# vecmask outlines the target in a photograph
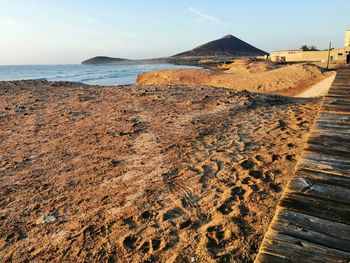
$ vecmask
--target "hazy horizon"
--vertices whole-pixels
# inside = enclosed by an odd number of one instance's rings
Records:
[[[303,44],[314,45],[321,49],[327,48],[328,43],[332,40],[332,47],[343,47],[345,30],[350,27],[348,16],[350,2],[346,0],[326,1],[315,0],[301,1],[279,1],[275,0],[235,2],[226,0],[218,2],[196,0],[169,2],[157,0],[149,2],[139,0],[126,3],[121,1],[82,1],[54,0],[49,2],[42,0],[0,0],[0,29],[3,37],[0,43],[0,65],[77,64],[86,59],[96,56],[105,56],[135,59],[144,59],[168,56],[191,49],[206,42],[231,34],[262,50],[291,49],[299,48]]]

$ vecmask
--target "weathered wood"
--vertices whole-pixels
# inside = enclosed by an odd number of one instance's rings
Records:
[[[350,98],[344,94],[344,96],[334,96],[328,95],[325,99],[324,97],[323,103],[327,105],[327,104],[332,103],[348,103],[350,102]]]
[[[331,173],[337,175],[350,176],[349,172],[350,166],[348,165],[342,164],[340,163],[338,164],[331,161],[322,160],[322,159],[317,160],[313,159],[312,160],[310,156],[308,158],[302,159],[300,160],[298,164],[300,168],[305,168],[312,169],[316,171],[321,171]],[[305,153],[305,155],[310,155],[310,153]],[[314,154],[315,158],[318,156]]]
[[[323,101],[314,125],[307,142],[304,146],[303,154],[297,165],[294,178],[289,182],[277,207],[275,216],[270,225],[269,229],[266,233],[255,262],[309,262],[350,262],[350,69],[342,69],[337,71],[337,76]]]
[[[341,202],[341,203],[350,205],[350,189],[342,186],[329,184],[327,181],[316,180],[307,178],[293,178],[289,183],[287,190],[288,190],[288,193],[298,192],[303,194],[331,200],[337,202]],[[350,239],[350,234],[349,237]]]
[[[335,155],[337,155],[336,153],[342,154],[339,156],[344,156],[349,157],[350,155],[349,148],[350,150],[350,141],[348,142],[344,142],[341,137],[332,139],[330,136],[326,135],[322,135],[316,136],[312,134],[309,138],[308,142],[305,146],[305,150],[311,150],[325,152],[329,152],[333,153],[334,151]]]
[[[279,206],[283,208],[302,213],[337,222],[339,223],[350,224],[350,208],[348,204],[333,201],[333,200],[322,198],[316,196],[312,196],[305,194],[299,193],[293,192],[295,193],[286,193],[280,201]],[[350,241],[348,245],[350,246]]]
[[[290,236],[296,238],[302,239],[308,242],[319,245],[347,252],[350,252],[350,247],[347,245],[350,241],[350,226],[344,224],[336,223],[332,221],[321,219],[320,218],[304,214],[287,210],[282,210],[280,216],[272,227],[272,229],[281,234]],[[344,235],[339,236],[340,232]]]
[[[326,153],[327,149],[323,148],[325,150],[322,152],[316,152],[318,153],[310,152],[304,149],[304,156],[301,162],[305,161],[308,162],[315,162],[323,166],[325,165],[329,166],[334,167],[339,171],[343,172],[343,175],[350,175],[350,161],[347,155],[331,155]]]
[[[345,115],[343,116],[338,114],[338,113],[336,114],[328,112],[324,112],[320,111],[318,114],[317,118],[323,117],[326,118],[330,120],[335,119],[333,120],[337,120],[341,119],[340,120],[344,119],[346,120],[350,120],[350,116],[349,115]]]
[[[337,127],[347,129],[349,131],[350,126],[350,122],[348,121],[340,121],[336,122],[323,119],[319,119],[318,123],[317,123],[319,127],[325,126],[323,127]],[[333,126],[332,125],[333,123]]]
[[[349,112],[350,114],[350,106],[349,108],[345,108],[344,105],[338,104],[340,105],[336,104],[338,105],[333,105],[325,106],[324,105],[323,110],[331,111],[335,111],[340,110],[343,112]]]
[[[318,263],[341,262],[348,263],[350,259],[350,253],[335,249],[330,248],[309,242],[299,238],[295,238],[287,235],[280,234],[276,231],[271,230],[265,238],[263,243],[261,247],[261,251],[257,257],[255,262],[283,262],[314,263]],[[280,259],[280,261],[270,261],[270,257],[265,257],[265,255],[269,255],[274,256],[274,259]]]
[[[338,127],[332,127],[320,125],[316,125],[315,127],[316,131],[311,134],[317,133],[326,134],[333,134],[336,136],[344,136],[344,140],[347,141],[350,137],[349,133],[347,129],[335,129]]]
[[[295,176],[303,178],[308,178],[317,180],[321,180],[331,185],[336,185],[343,186],[349,188],[350,188],[350,177],[345,177],[341,175],[338,176],[327,172],[321,171],[317,171],[310,169],[298,167],[298,169],[295,174]]]

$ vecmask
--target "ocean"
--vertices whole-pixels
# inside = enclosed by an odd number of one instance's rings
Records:
[[[0,66],[0,80],[8,81],[11,80],[24,80],[33,79],[53,81],[67,81],[78,82],[88,84],[105,86],[116,85],[133,84],[136,82],[136,78],[139,73],[155,70],[165,69],[188,68],[196,68],[196,67],[168,64],[114,64],[112,65],[24,65],[4,66]]]

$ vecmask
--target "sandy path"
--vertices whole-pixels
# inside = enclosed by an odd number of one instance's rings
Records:
[[[308,89],[302,92],[295,96],[295,97],[306,98],[313,97],[317,97],[325,95],[332,83],[336,75],[335,73],[329,77],[319,82],[312,86]]]

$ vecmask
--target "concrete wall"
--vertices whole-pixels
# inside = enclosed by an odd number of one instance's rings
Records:
[[[322,62],[327,61],[328,57],[328,50],[325,50],[321,51],[302,51],[298,52],[294,51],[287,51],[271,52],[271,53],[270,57],[272,61],[283,61],[282,57],[285,57],[285,61],[288,62]],[[330,61],[332,62],[336,62],[345,61],[347,52],[350,53],[350,45],[349,47],[332,49],[330,53]]]
[[[291,61],[301,61],[301,58],[303,51],[299,50],[287,50],[285,51],[277,51],[271,52],[270,57],[271,60],[276,62],[285,60],[286,62]]]
[[[344,47],[350,47],[350,29],[348,29],[345,34],[345,40]]]

